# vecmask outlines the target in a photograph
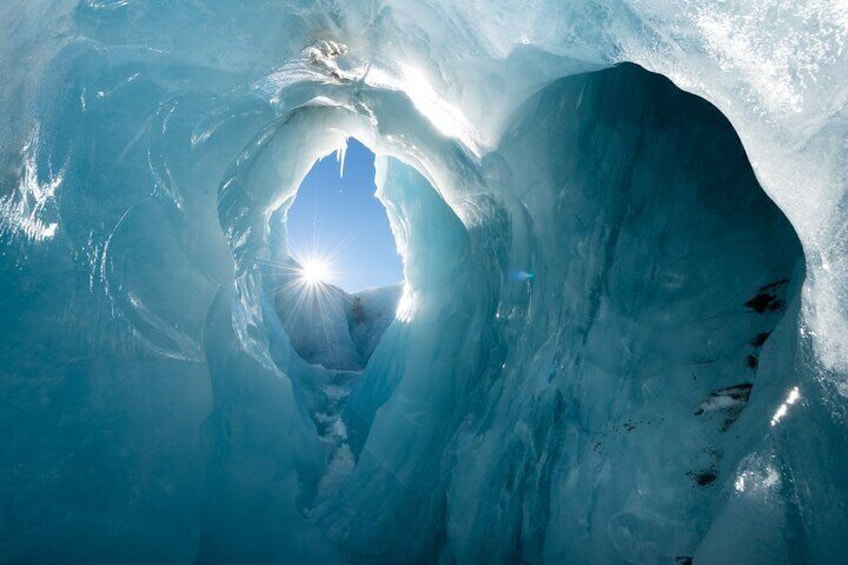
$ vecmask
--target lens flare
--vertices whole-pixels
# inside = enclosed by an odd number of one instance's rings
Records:
[[[318,259],[305,260],[299,275],[305,284],[313,286],[322,283],[327,282],[330,276],[330,268],[326,261]]]

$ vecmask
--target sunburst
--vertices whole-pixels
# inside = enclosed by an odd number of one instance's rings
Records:
[[[303,282],[307,285],[314,286],[329,281],[332,272],[329,263],[326,259],[316,258],[311,258],[304,261],[298,273]]]

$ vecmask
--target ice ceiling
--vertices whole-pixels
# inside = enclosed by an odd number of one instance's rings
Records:
[[[327,2],[86,0],[9,2],[0,7],[0,164],[2,460],[0,466],[0,562],[593,563],[836,563],[848,553],[846,398],[848,394],[848,6],[843,2]],[[270,217],[283,212],[316,159],[344,146],[352,136],[377,153],[377,186],[405,263],[405,285],[353,296],[329,287],[320,299],[280,291],[293,287],[277,266],[290,261],[284,237],[274,236]]]

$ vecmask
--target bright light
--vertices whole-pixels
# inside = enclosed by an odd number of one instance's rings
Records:
[[[415,107],[444,135],[458,139],[476,155],[480,155],[482,150],[477,142],[479,136],[474,128],[459,109],[443,100],[422,72],[410,65],[402,65],[403,78],[399,86],[410,99]]]
[[[300,274],[302,280],[308,285],[312,285],[313,286],[328,280],[330,275],[330,270],[326,262],[318,259],[304,261]]]
[[[407,324],[412,319],[415,308],[415,299],[414,294],[408,285],[404,283],[402,294],[396,310],[396,319]]]
[[[783,419],[788,412],[789,407],[797,402],[801,398],[799,387],[795,385],[789,392],[786,399],[778,408],[771,420],[771,426],[773,427]]]

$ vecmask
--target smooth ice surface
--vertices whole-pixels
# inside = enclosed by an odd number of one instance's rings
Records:
[[[848,552],[848,192],[848,9],[842,0],[668,2],[367,0],[362,2],[37,0],[0,5],[0,308],[0,440],[0,562],[597,563],[839,563]],[[404,286],[362,294],[363,318],[348,295],[329,289],[328,314],[318,320],[281,291],[292,258],[283,218],[299,186],[317,160],[342,148],[352,136],[376,153],[376,187],[404,262]]]

